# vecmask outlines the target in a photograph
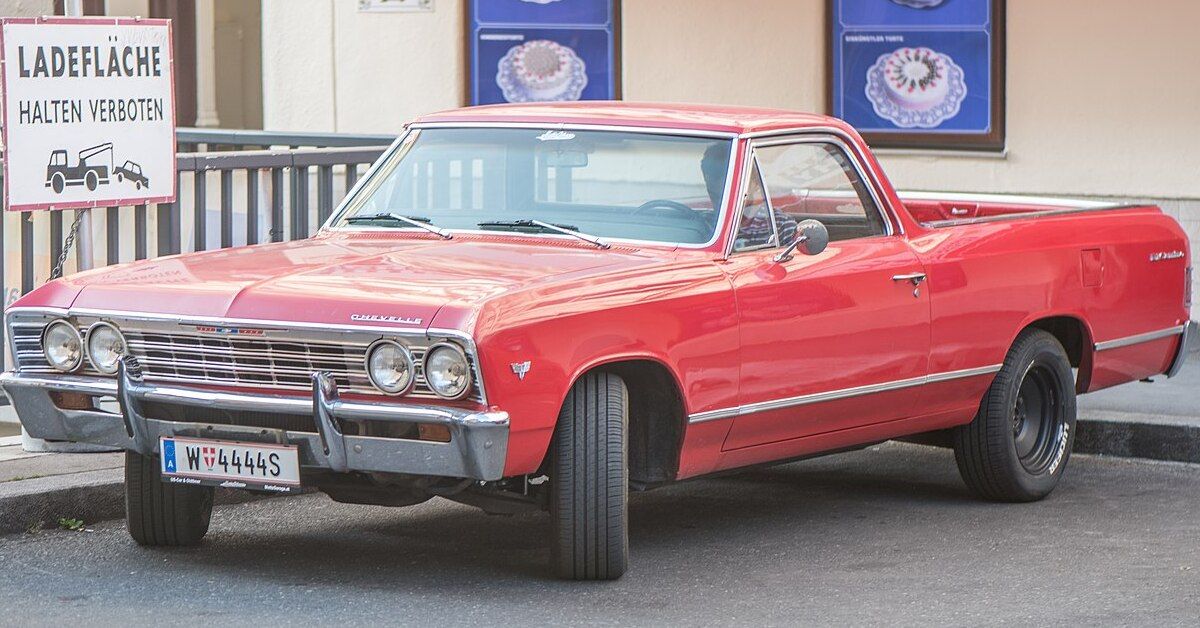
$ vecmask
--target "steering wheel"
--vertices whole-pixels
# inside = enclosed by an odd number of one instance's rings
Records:
[[[655,211],[659,212],[666,211],[679,214],[694,220],[698,214],[696,210],[680,202],[667,199],[653,199],[642,204],[633,211],[633,215],[643,215]]]

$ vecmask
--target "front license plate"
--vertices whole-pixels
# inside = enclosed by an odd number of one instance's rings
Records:
[[[298,489],[300,485],[298,450],[296,446],[259,444],[170,437],[161,437],[160,444],[163,482],[254,489],[285,493]]]

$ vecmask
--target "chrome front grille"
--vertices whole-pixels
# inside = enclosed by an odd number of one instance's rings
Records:
[[[370,344],[383,337],[395,338],[410,348],[416,364],[416,380],[413,390],[403,398],[440,399],[427,385],[422,364],[426,349],[445,338],[368,332],[312,330],[265,329],[261,335],[250,336],[203,333],[196,326],[174,321],[124,321],[119,318],[81,316],[76,319],[82,335],[95,322],[103,320],[116,324],[125,336],[130,354],[136,358],[146,381],[302,391],[311,391],[313,373],[323,371],[331,373],[342,392],[380,394],[366,376],[365,353]],[[19,317],[9,321],[12,345],[18,368],[23,372],[58,373],[46,362],[41,345],[41,332],[54,317],[38,316],[27,319]],[[479,370],[472,353],[467,352],[474,371],[476,384],[467,400],[482,403],[484,398],[479,383]],[[86,361],[80,374],[100,376]]]
[[[125,332],[130,354],[136,358],[148,380],[205,383],[223,385],[293,389],[311,389],[313,372],[326,371],[332,374],[340,387],[362,392],[375,392],[366,376],[364,364],[366,347],[276,340],[259,338],[249,339],[179,333],[150,332],[130,330]]]

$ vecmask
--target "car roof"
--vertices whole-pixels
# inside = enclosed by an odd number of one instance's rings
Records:
[[[611,101],[582,101],[565,103],[537,103],[490,105],[447,110],[420,117],[413,124],[448,123],[496,124],[516,123],[543,124],[550,123],[664,128],[740,134],[817,127],[832,127],[848,131],[850,127],[838,119],[823,115],[779,109],[737,106]]]

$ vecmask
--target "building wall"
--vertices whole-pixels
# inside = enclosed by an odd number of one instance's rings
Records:
[[[388,133],[395,133],[406,121],[425,112],[460,106],[464,98],[463,3],[459,0],[436,0],[434,12],[363,13],[357,10],[357,3],[334,0],[263,0],[264,125],[266,129]]]
[[[1189,78],[1200,44],[1191,31],[1200,20],[1200,1],[1162,0],[1153,12],[1136,3],[1104,1],[1100,11],[1095,0],[1010,0],[1008,22],[1008,149],[1005,155],[957,155],[886,151],[883,161],[894,182],[904,188],[1200,200],[1200,82]],[[436,0],[433,13],[358,13],[355,3],[332,0],[264,0],[264,65],[267,69],[267,128],[379,132],[396,131],[401,122],[423,112],[461,105],[464,101],[463,1]],[[825,0],[756,0],[750,3],[721,0],[623,0],[622,44],[625,99],[746,104],[824,111]]]
[[[54,4],[53,0],[0,0],[0,15],[7,17],[34,17],[54,14]]]

